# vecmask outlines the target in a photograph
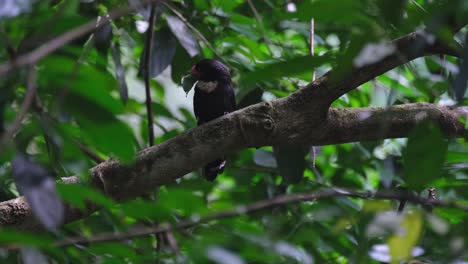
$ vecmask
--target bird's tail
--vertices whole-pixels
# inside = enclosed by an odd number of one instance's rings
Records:
[[[226,160],[222,159],[218,159],[207,164],[203,169],[203,176],[209,181],[213,181],[216,179],[217,175],[223,173],[224,169],[226,165]]]

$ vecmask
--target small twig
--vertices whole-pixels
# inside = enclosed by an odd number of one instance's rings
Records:
[[[170,230],[165,233],[168,244],[175,255],[180,256],[180,249],[173,233],[171,230]]]
[[[387,200],[406,200],[411,203],[416,204],[459,209],[468,212],[468,206],[462,205],[452,202],[444,202],[420,197],[408,192],[397,191],[360,192],[352,190],[338,188],[334,188],[329,190],[317,192],[282,195],[269,199],[256,202],[246,206],[239,206],[232,209],[219,212],[194,220],[184,220],[174,225],[166,224],[150,227],[139,227],[124,233],[101,233],[89,238],[85,237],[74,237],[58,241],[53,245],[60,247],[78,244],[86,244],[109,241],[122,240],[130,239],[136,237],[153,234],[167,233],[169,231],[189,228],[200,224],[223,219],[252,213],[266,209],[282,206],[293,203],[331,198],[345,197],[366,199]]]
[[[271,56],[272,55],[273,57],[273,53],[270,47],[272,44],[271,40],[268,37],[264,28],[263,24],[262,19],[254,5],[251,0],[247,0],[248,4],[252,11],[255,17],[260,28],[260,30],[267,45],[266,45],[268,50]]]
[[[412,3],[414,4],[423,11],[427,14],[428,14],[428,11],[423,7],[416,1],[415,0],[411,0]]]
[[[145,84],[146,102],[145,100],[146,105],[148,124],[148,137],[149,146],[154,146],[154,131],[153,127],[154,121],[154,116],[152,110],[151,88],[150,85],[151,63],[151,59],[153,44],[153,38],[154,26],[156,19],[156,4],[151,4],[151,11],[149,21],[149,25],[147,34],[146,38],[145,49],[146,51],[144,59],[144,68],[145,66],[144,74]]]
[[[403,199],[401,200],[400,201],[397,209],[397,213],[400,214],[403,212],[407,202],[407,200]]]
[[[6,142],[11,139],[21,126],[22,121],[31,107],[35,98],[37,89],[37,82],[36,84],[37,74],[35,65],[30,66],[27,78],[27,85],[26,83],[27,88],[24,99],[21,106],[16,118],[13,123],[0,137],[0,147]]]
[[[310,22],[310,51],[311,57],[314,57],[315,55],[315,43],[314,38],[315,34],[314,19],[313,17]],[[316,151],[316,147],[314,146],[312,146],[312,168],[316,168],[316,155],[317,157]],[[313,69],[312,74],[312,82],[314,82],[316,78],[316,73],[315,69]]]
[[[311,57],[314,57],[315,55],[315,41],[314,39],[315,35],[315,31],[314,18],[312,18],[310,22],[310,53]],[[314,82],[316,78],[316,73],[315,68],[312,72],[312,82]]]

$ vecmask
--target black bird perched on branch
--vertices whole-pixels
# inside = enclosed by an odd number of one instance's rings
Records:
[[[219,61],[210,59],[203,59],[192,67],[192,72],[196,77],[198,81],[195,87],[194,102],[193,101],[195,115],[199,126],[219,117],[234,111],[236,108],[235,96],[231,81],[231,77],[228,68]],[[208,163],[203,169],[203,175],[207,180],[212,181],[217,177],[217,175],[222,173],[226,164],[226,160],[221,158]]]

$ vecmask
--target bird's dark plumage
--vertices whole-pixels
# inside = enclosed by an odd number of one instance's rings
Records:
[[[232,87],[231,78],[229,71],[226,66],[217,60],[207,59],[203,59],[192,67],[192,71],[198,78],[198,82],[195,88],[194,101],[194,110],[198,125],[201,125],[226,114],[234,111],[236,107],[234,91]],[[218,159],[209,163],[204,167],[203,172],[205,178],[211,181],[215,179],[217,175],[223,173],[226,162],[224,159]]]

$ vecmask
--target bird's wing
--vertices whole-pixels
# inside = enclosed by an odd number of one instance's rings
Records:
[[[227,92],[227,96],[225,98],[225,104],[228,111],[228,112],[232,112],[236,110],[236,103],[234,90],[229,84],[229,86],[226,92]]]
[[[195,86],[195,93],[193,99],[193,103],[194,113],[197,120],[198,125],[200,125],[202,123],[200,119],[201,112],[200,111],[201,104],[199,92]]]

